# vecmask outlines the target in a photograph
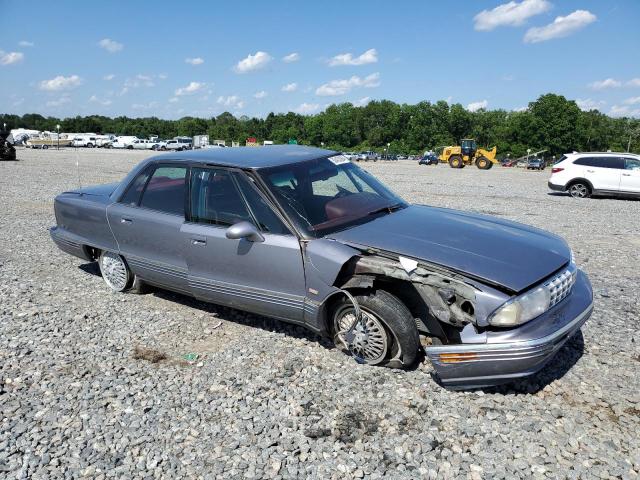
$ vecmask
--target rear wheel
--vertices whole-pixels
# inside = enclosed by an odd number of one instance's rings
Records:
[[[119,255],[113,252],[107,251],[103,251],[99,258],[99,264],[101,273],[104,280],[111,289],[117,292],[122,292],[126,290],[130,282],[131,277],[131,273],[123,258]]]
[[[407,368],[414,364],[418,356],[420,345],[418,331],[413,317],[407,308],[398,298],[383,290],[378,290],[374,292],[355,296],[356,300],[362,311],[362,319],[353,329],[354,338],[350,348],[345,340],[345,335],[355,319],[355,311],[352,303],[345,296],[333,310],[332,323],[335,343],[337,347],[350,354],[360,363],[397,368]]]
[[[457,155],[455,155],[450,157],[448,162],[451,168],[462,168],[463,166],[463,161],[461,157]]]
[[[570,195],[575,198],[587,198],[591,196],[591,188],[586,183],[582,182],[576,182],[571,185],[568,190]]]

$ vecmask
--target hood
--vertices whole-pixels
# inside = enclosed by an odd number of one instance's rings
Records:
[[[369,222],[327,236],[348,245],[375,248],[443,266],[505,287],[515,292],[521,291],[548,276],[570,261],[570,249],[564,240],[548,232],[521,224],[492,217],[453,210],[416,205],[411,206],[377,218]]]

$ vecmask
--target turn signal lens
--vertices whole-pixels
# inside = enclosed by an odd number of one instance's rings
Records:
[[[473,360],[477,358],[477,354],[472,352],[461,352],[459,353],[443,353],[439,354],[439,359],[441,363],[456,363],[466,361]]]
[[[564,168],[558,167],[554,167],[556,168],[552,168],[551,172],[552,174],[554,173],[558,173],[564,170]]]

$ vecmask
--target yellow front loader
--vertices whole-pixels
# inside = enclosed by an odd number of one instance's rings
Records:
[[[482,148],[478,148],[475,140],[471,139],[463,139],[460,146],[450,146],[444,147],[442,152],[438,158],[440,162],[447,163],[453,168],[462,168],[467,165],[475,164],[480,169],[487,170],[491,168],[493,164],[498,163],[496,156],[497,148],[494,146],[490,151]]]

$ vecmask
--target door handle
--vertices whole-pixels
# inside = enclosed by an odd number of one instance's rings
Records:
[[[594,173],[594,171],[592,170],[587,170],[589,169],[585,170],[589,173]]]
[[[631,174],[625,173],[623,173],[622,176],[631,176]]]
[[[206,239],[204,239],[192,238],[191,241],[192,245],[203,246],[207,244]]]
[[[124,224],[130,224],[132,223],[132,219],[123,217],[121,219],[121,223]]]

